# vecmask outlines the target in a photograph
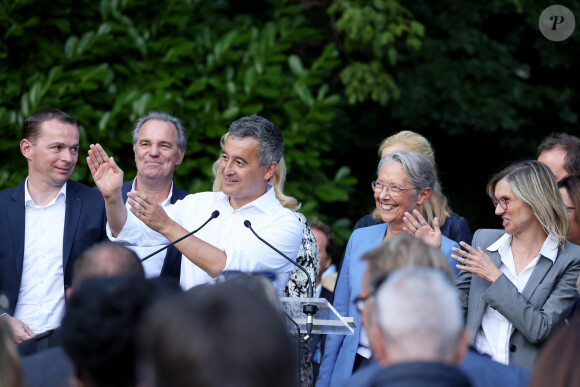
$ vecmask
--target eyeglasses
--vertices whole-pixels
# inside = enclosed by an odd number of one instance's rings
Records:
[[[373,296],[373,294],[371,293],[363,297],[359,296],[358,296],[354,299],[353,303],[358,312],[362,314],[362,313],[364,309],[365,303],[369,298]]]
[[[502,209],[507,210],[508,205],[512,200],[513,199],[496,198],[492,197],[491,199],[494,206],[495,207],[497,207],[499,203]]]
[[[363,296],[357,296],[353,301],[353,303],[358,312],[362,314],[365,307],[365,302],[372,298],[375,295],[377,291],[386,280],[388,278],[388,274],[380,276],[373,281],[370,285],[371,289],[372,289],[367,295]]]
[[[373,190],[376,194],[380,194],[386,187],[387,193],[388,193],[392,196],[397,196],[403,191],[416,189],[415,187],[409,188],[402,188],[398,186],[393,184],[387,185],[382,183],[378,181],[373,181],[371,184]]]

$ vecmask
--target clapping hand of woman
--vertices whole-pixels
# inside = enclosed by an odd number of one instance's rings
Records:
[[[493,284],[502,274],[502,271],[498,268],[490,257],[479,247],[476,249],[463,241],[459,243],[464,250],[452,247],[452,251],[456,253],[450,256],[459,263],[456,267],[464,271],[474,274],[483,279]]]

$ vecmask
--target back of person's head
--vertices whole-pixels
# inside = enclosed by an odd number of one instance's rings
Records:
[[[580,138],[564,133],[557,133],[545,138],[537,149],[537,157],[539,157],[543,152],[555,149],[563,149],[566,153],[563,167],[569,175],[575,175],[580,174]]]
[[[261,166],[269,165],[274,162],[279,163],[284,153],[284,141],[280,130],[275,124],[263,117],[254,114],[254,115],[243,117],[231,123],[228,130],[228,137],[239,138],[252,137],[258,141],[257,158]]]
[[[182,120],[165,112],[161,111],[152,110],[143,116],[137,119],[134,125],[132,133],[133,149],[135,150],[137,144],[139,132],[144,124],[149,121],[154,120],[168,122],[172,123],[175,127],[177,132],[177,145],[180,151],[185,151],[187,146],[187,135],[185,127]]]
[[[493,198],[495,195],[495,188],[498,182],[505,178],[516,197],[526,204],[530,206],[533,212],[547,234],[551,233],[557,238],[560,245],[563,245],[566,241],[569,228],[569,218],[555,179],[554,175],[547,165],[535,160],[526,160],[515,162],[492,177],[488,184],[488,195]]]
[[[189,387],[288,386],[295,386],[297,369],[293,347],[285,327],[281,313],[263,292],[263,283],[249,284],[243,281],[227,280],[215,285],[202,285],[191,289],[182,295],[165,300],[154,306],[146,315],[140,327],[138,344],[140,383],[144,386],[171,387]],[[258,281],[257,278],[247,277],[246,282]]]
[[[398,269],[406,267],[432,267],[440,270],[448,277],[450,281],[454,281],[454,276],[448,261],[439,248],[436,248],[427,244],[421,239],[405,233],[401,233],[392,236],[380,243],[377,247],[363,255],[362,259],[368,261],[368,273],[366,284],[368,291],[372,293],[376,284],[382,281],[392,272]]]
[[[54,108],[49,108],[37,111],[33,113],[25,119],[21,134],[21,139],[29,140],[31,143],[35,143],[36,139],[41,135],[41,127],[44,122],[55,119],[66,124],[77,125],[76,119],[66,113]]]
[[[110,278],[87,278],[70,298],[61,327],[63,345],[73,365],[75,376],[86,385],[99,386],[132,386],[136,385],[135,368],[135,344],[137,325],[146,309],[157,299],[173,292],[164,285],[156,284],[143,278],[133,277],[114,277]]]
[[[575,318],[568,324],[563,324],[553,336],[549,339],[537,358],[531,382],[531,387],[542,387],[546,386],[557,387],[563,387],[580,386],[580,368],[577,363],[580,358],[580,318]]]
[[[72,286],[74,290],[79,287],[86,278],[97,277],[130,276],[145,278],[144,271],[139,258],[134,251],[118,243],[105,241],[96,244],[88,248],[81,253],[75,262],[73,269]]]
[[[15,387],[19,387],[23,386],[23,376],[20,363],[20,359],[16,345],[10,328],[4,319],[0,318],[0,386]],[[0,314],[4,313],[4,309],[0,307]]]
[[[376,296],[373,328],[371,332],[372,341],[381,338],[387,356],[378,356],[386,360],[386,364],[415,361],[426,361],[453,364],[461,360],[467,348],[467,339],[457,292],[453,284],[441,270],[427,267],[408,267],[393,271],[384,284],[379,287]]]

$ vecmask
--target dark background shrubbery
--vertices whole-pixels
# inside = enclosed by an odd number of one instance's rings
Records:
[[[501,226],[484,191],[489,176],[513,160],[535,157],[535,149],[544,136],[561,131],[578,135],[579,81],[577,67],[580,50],[577,30],[566,42],[549,42],[538,31],[538,16],[548,3],[529,1],[397,1],[393,0],[275,1],[220,1],[184,0],[153,2],[140,0],[92,1],[0,1],[0,120],[2,124],[0,188],[12,187],[26,176],[26,164],[18,148],[22,121],[33,111],[48,107],[60,108],[80,120],[82,156],[91,143],[99,142],[115,156],[129,179],[135,174],[130,133],[133,121],[151,109],[164,110],[183,119],[188,129],[188,148],[185,162],[175,170],[177,184],[193,192],[211,189],[211,165],[218,154],[218,140],[233,119],[256,112],[275,122],[283,131],[287,146],[288,180],[285,191],[303,202],[302,210],[309,219],[319,218],[331,224],[344,244],[355,221],[374,207],[370,186],[378,160],[377,147],[383,138],[404,128],[424,134],[434,144],[441,182],[453,209],[470,221],[472,229]],[[92,186],[89,170],[81,156],[73,178]],[[574,12],[580,12],[580,1],[563,3]]]

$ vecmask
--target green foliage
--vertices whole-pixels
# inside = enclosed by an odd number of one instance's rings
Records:
[[[400,48],[400,42],[404,41],[407,48],[415,52],[421,48],[421,41],[425,33],[424,26],[415,20],[408,10],[396,0],[375,0],[370,2],[361,0],[335,0],[328,9],[328,13],[337,19],[334,26],[337,31],[342,34],[344,43],[344,51],[348,58],[348,64],[341,70],[340,78],[345,87],[345,93],[351,105],[369,99],[385,106],[391,98],[397,100],[401,94],[391,74],[392,67],[396,65]]]
[[[76,117],[80,124],[82,157],[91,142],[99,142],[114,156],[129,178],[134,176],[135,170],[130,135],[132,124],[138,117],[153,109],[166,111],[183,119],[188,129],[188,148],[185,162],[176,169],[176,183],[193,192],[212,189],[211,165],[218,155],[220,138],[232,121],[242,116],[256,113],[267,117],[281,128],[287,145],[285,157],[288,168],[287,194],[295,196],[303,203],[303,211],[307,217],[331,218],[319,213],[319,202],[347,201],[356,181],[346,166],[338,165],[329,157],[332,139],[331,131],[341,98],[328,84],[333,71],[340,63],[334,44],[322,42],[312,46],[318,34],[302,13],[302,8],[290,2],[266,2],[261,15],[238,12],[227,1],[177,0],[161,2],[136,1],[60,1],[16,1],[0,19],[4,43],[0,48],[0,120],[5,126],[4,140],[0,142],[5,158],[0,170],[0,188],[16,185],[26,174],[26,166],[17,146],[22,122],[31,113],[41,108],[57,107]],[[91,184],[88,169],[81,156],[73,178]],[[310,51],[306,57],[300,54],[307,43]]]
[[[510,0],[450,2],[379,0],[332,0],[325,9],[316,2],[277,1],[175,0],[152,2],[142,0],[16,1],[0,0],[0,120],[3,124],[0,188],[12,187],[26,175],[26,166],[17,146],[24,117],[40,108],[57,107],[80,119],[82,150],[97,140],[115,155],[130,179],[135,175],[130,132],[133,121],[151,109],[164,110],[183,119],[189,131],[186,161],[175,170],[177,183],[193,192],[211,189],[211,165],[218,155],[218,140],[233,119],[256,112],[272,120],[282,129],[287,145],[286,160],[289,172],[285,193],[298,197],[307,216],[329,222],[342,243],[349,236],[350,224],[375,206],[368,184],[375,176],[377,144],[387,136],[405,128],[425,135],[433,143],[444,190],[454,210],[469,220],[472,228],[497,226],[483,188],[489,176],[510,161],[533,157],[540,140],[554,131],[578,132],[578,73],[574,70],[580,51],[578,27],[568,41],[550,42],[538,32],[538,16],[546,3]],[[81,159],[72,178],[91,184],[86,164]],[[571,0],[567,5],[572,11],[580,9],[579,0]]]
[[[390,105],[385,115],[389,117],[388,125],[398,130],[409,129],[423,134],[433,142],[444,189],[454,210],[469,219],[472,227],[501,227],[489,206],[489,199],[485,194],[485,186],[491,175],[513,161],[536,157],[536,150],[542,139],[554,132],[565,132],[578,135],[579,75],[573,68],[580,54],[578,28],[568,40],[561,42],[550,41],[541,34],[538,27],[538,18],[543,9],[549,5],[541,2],[495,1],[449,2],[446,7],[436,7],[431,1],[418,0],[408,4],[408,8],[417,20],[424,24],[427,32],[420,52],[400,54],[395,80],[401,91],[401,100]],[[566,5],[573,11],[580,9],[580,2],[574,1]]]

